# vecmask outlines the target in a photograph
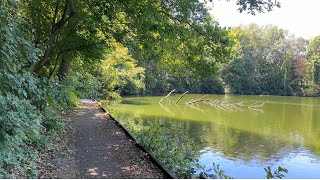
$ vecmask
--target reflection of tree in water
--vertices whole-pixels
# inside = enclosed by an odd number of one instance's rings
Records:
[[[279,138],[265,136],[245,131],[241,131],[217,124],[206,122],[201,123],[189,121],[178,121],[171,118],[170,119],[155,117],[148,117],[136,115],[132,120],[127,117],[133,117],[132,115],[124,115],[122,119],[127,119],[128,122],[135,122],[135,128],[141,128],[149,126],[154,122],[161,124],[163,134],[172,140],[179,137],[184,136],[194,142],[194,151],[199,151],[204,148],[209,147],[217,151],[221,152],[227,157],[236,159],[240,159],[246,162],[255,161],[259,161],[263,163],[271,160],[276,161],[285,157],[291,152],[295,151],[301,145],[299,144],[284,142]],[[317,155],[320,148],[314,146],[311,148]],[[141,119],[141,121],[137,121],[137,119]]]
[[[261,161],[261,163],[272,160],[276,160],[281,159],[287,155],[289,151],[290,153],[300,146],[299,145],[291,144],[287,144],[277,139],[268,138],[263,136],[248,132],[235,130],[218,124],[208,123],[201,123],[201,124],[188,121],[184,122],[178,121],[180,122],[172,121],[174,122],[163,121],[163,123],[167,123],[171,126],[167,130],[168,135],[174,138],[182,134],[188,136],[187,138],[192,139],[196,144],[193,150],[198,151],[207,147],[209,147],[217,151],[221,152],[226,156],[231,158],[240,159],[247,162],[254,160],[257,161]]]
[[[310,138],[312,142],[320,142],[320,120],[319,122],[320,117],[320,113],[318,111],[314,110],[312,112],[312,117],[311,119],[309,133],[311,137]],[[311,147],[316,154],[320,157],[320,143],[316,143],[316,146],[311,146]]]
[[[227,157],[236,159],[240,159],[246,162],[253,161],[259,161],[262,163],[267,161],[274,160],[275,161],[284,157],[290,152],[299,147],[299,145],[287,144],[277,139],[270,138],[252,133],[243,131],[239,131],[229,128],[224,127],[220,125],[214,124],[213,126],[214,130],[204,136],[208,143],[208,146],[216,151],[220,151]]]
[[[221,152],[227,157],[236,159],[240,159],[246,162],[253,161],[259,161],[262,163],[272,160],[272,161],[276,161],[284,158],[290,153],[295,152],[299,152],[299,148],[304,147],[299,143],[289,142],[285,142],[280,139],[282,138],[266,136],[246,131],[241,131],[221,125],[212,123],[209,123],[203,126],[210,127],[202,136],[206,141],[208,143],[207,146],[217,151]],[[304,146],[312,151],[310,152],[319,157],[319,146],[315,146],[318,144],[314,144],[309,146]],[[318,134],[320,135],[320,131]]]

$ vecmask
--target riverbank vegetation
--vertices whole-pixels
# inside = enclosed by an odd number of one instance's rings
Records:
[[[172,124],[165,121],[161,122],[144,122],[137,117],[134,117],[128,120],[124,125],[137,139],[141,145],[152,151],[156,157],[160,159],[166,166],[172,172],[179,178],[184,179],[233,179],[233,177],[228,176],[220,167],[213,162],[213,169],[210,169],[199,162],[199,158],[203,152],[198,150],[202,141],[201,138],[196,136],[192,137],[189,137],[183,126],[179,126],[179,124]],[[288,170],[279,166],[274,170],[269,166],[263,169],[265,170],[267,179],[280,179],[284,178]],[[172,129],[176,130],[174,134],[170,133]]]
[[[32,0],[24,1],[0,1],[0,174],[0,178],[15,177],[37,177],[37,162],[38,154],[54,136],[63,130],[64,121],[58,112],[63,112],[76,106],[79,98],[104,98],[115,99],[124,95],[136,95],[161,94],[175,88],[180,92],[188,90],[194,93],[222,93],[291,95],[312,96],[319,95],[320,72],[319,59],[319,36],[309,42],[300,38],[290,37],[285,31],[275,27],[259,27],[255,25],[229,29],[221,27],[208,12],[204,3],[195,0],[181,1],[170,0],[164,1],[157,0],[143,1],[117,1],[107,2],[98,0],[82,1],[67,0],[45,1]],[[276,1],[250,1],[246,0],[237,2],[240,10],[253,13],[268,11],[279,5]]]

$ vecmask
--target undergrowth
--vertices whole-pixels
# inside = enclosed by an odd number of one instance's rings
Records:
[[[33,45],[31,33],[26,30],[24,21],[16,16],[6,8],[0,8],[0,109],[0,179],[5,178],[37,178],[39,152],[44,149],[52,139],[64,130],[65,121],[61,116],[60,112],[73,108],[77,105],[79,97],[86,96],[95,91],[95,88],[87,89],[82,88],[82,86],[95,81],[90,77],[83,75],[74,75],[62,80],[55,78],[48,79],[47,77],[38,75],[32,72],[31,67],[38,62],[42,52]],[[5,2],[0,1],[1,7],[6,7]]]

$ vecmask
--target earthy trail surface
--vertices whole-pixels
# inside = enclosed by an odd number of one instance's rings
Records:
[[[163,173],[149,158],[143,151],[136,147],[134,143],[125,133],[107,114],[101,111],[97,103],[88,99],[80,100],[81,106],[68,116],[71,122],[72,120],[71,126],[74,126],[72,135],[67,135],[67,143],[63,143],[63,146],[69,146],[63,149],[72,149],[73,153],[69,156],[61,158],[51,158],[51,160],[55,165],[60,167],[58,171],[53,173],[50,175],[44,175],[40,178],[110,178],[114,179],[121,178],[137,178],[141,179],[162,178],[168,178]]]

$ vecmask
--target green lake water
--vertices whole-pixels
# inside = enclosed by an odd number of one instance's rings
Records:
[[[185,102],[202,97],[204,95],[196,94],[190,94],[181,99],[177,106],[174,102],[182,95],[177,94],[169,97],[159,104],[160,96],[148,97],[138,97],[122,98],[121,102],[105,108],[112,113],[112,115],[122,123],[129,123],[136,124],[135,119],[143,120],[138,127],[143,127],[154,121],[171,124],[167,132],[179,137],[181,131],[190,138],[194,139],[198,143],[194,146],[194,150],[202,153],[199,158],[199,162],[208,168],[212,168],[212,162],[219,164],[221,169],[228,175],[235,178],[265,178],[266,174],[263,168],[269,166],[274,168],[281,166],[289,170],[285,178],[320,178],[320,98],[285,97],[267,96],[247,96],[225,95],[209,95],[204,98],[222,102],[218,107],[203,103],[199,103],[192,106],[186,105]],[[255,103],[258,104],[264,104],[260,107],[247,107]],[[236,103],[240,104],[232,108]]]

